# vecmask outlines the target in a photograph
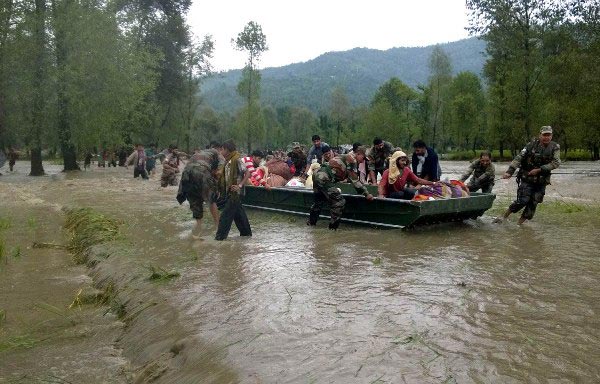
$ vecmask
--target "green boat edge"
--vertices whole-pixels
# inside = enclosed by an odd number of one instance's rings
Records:
[[[337,185],[341,190],[346,202],[341,222],[384,228],[403,228],[447,222],[460,221],[479,217],[492,206],[496,195],[485,193],[472,193],[470,197],[464,198],[453,198],[423,201],[413,201],[376,198],[372,201],[368,201],[361,195],[356,195],[353,187],[349,184],[341,183]],[[310,207],[313,203],[313,190],[295,187],[284,187],[267,189],[263,187],[246,186],[242,202],[247,208],[302,215],[308,216]],[[320,217],[329,218],[329,209],[325,206]],[[374,186],[367,186],[376,197],[378,189]]]

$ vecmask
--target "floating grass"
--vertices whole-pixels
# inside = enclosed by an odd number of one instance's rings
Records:
[[[77,263],[83,263],[87,262],[86,251],[95,245],[112,241],[120,237],[119,228],[121,223],[89,208],[80,208],[67,211],[64,227],[70,235],[69,243],[67,249],[72,252]]]
[[[38,340],[34,339],[31,335],[21,335],[15,336],[9,338],[5,341],[0,343],[0,352],[20,348],[29,349],[35,346]]]
[[[155,267],[150,265],[146,267],[151,273],[148,279],[152,281],[166,281],[180,276],[180,273],[176,271],[168,271],[161,267]]]

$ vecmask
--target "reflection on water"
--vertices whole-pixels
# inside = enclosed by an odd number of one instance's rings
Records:
[[[335,234],[324,226],[309,228],[300,219],[249,210],[254,236],[250,239],[233,238],[224,242],[214,242],[208,229],[200,241],[181,239],[180,234],[190,229],[191,217],[187,206],[180,206],[174,201],[175,188],[159,189],[157,180],[135,180],[123,169],[108,169],[35,179],[13,175],[2,180],[0,191],[17,194],[19,200],[38,204],[89,205],[126,221],[127,234],[138,251],[128,256],[140,263],[153,263],[180,268],[182,277],[164,286],[161,293],[172,304],[186,329],[179,331],[227,353],[218,355],[219,361],[237,373],[235,381],[258,382],[412,383],[471,382],[598,382],[600,378],[600,294],[596,286],[600,268],[597,257],[599,218],[585,213],[544,216],[542,204],[535,221],[519,228],[514,222],[495,225],[487,215],[476,221],[421,228],[412,231],[382,230],[345,226]],[[564,195],[587,201],[594,200],[599,178],[560,175],[548,189],[549,198]],[[514,183],[498,182],[498,192],[509,198],[516,188]],[[568,166],[573,170],[597,167],[593,162]],[[211,376],[198,370],[196,378]],[[465,165],[457,162],[448,165],[457,167]]]

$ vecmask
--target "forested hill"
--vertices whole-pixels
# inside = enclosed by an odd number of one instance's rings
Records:
[[[344,88],[351,103],[357,105],[369,103],[377,88],[391,78],[396,76],[412,88],[426,83],[429,76],[429,59],[434,46],[427,47],[393,48],[384,51],[364,48],[357,48],[347,51],[326,53],[310,61],[262,70],[261,99],[263,105],[282,106],[305,106],[316,112],[327,108],[332,90],[339,86]],[[241,70],[234,70],[218,74],[204,81],[201,87],[204,102],[216,110],[230,112],[243,105],[243,100],[236,94],[236,87],[241,75]],[[485,42],[474,38],[471,38],[439,45],[450,58],[454,74],[463,71],[472,71],[480,76],[485,60]]]

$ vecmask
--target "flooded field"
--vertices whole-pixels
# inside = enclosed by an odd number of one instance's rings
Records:
[[[329,231],[324,220],[315,228],[306,227],[304,218],[248,210],[254,237],[239,238],[234,227],[228,241],[216,242],[209,212],[205,216],[206,229],[199,240],[189,238],[193,223],[188,207],[175,202],[176,187],[160,188],[158,178],[148,181],[133,179],[131,170],[113,168],[63,174],[58,166],[46,165],[47,177],[27,177],[28,163],[18,162],[16,172],[0,176],[0,241],[0,382],[24,382],[299,383],[600,383],[600,293],[599,289],[600,163],[565,163],[558,171],[533,221],[518,227],[516,214],[507,222],[493,225],[491,216],[498,216],[516,194],[515,180],[496,182],[497,201],[491,211],[477,220],[407,230],[381,230],[345,225],[337,232]],[[60,245],[67,243],[67,234],[61,229],[68,207],[89,207],[120,222],[121,237],[117,241],[93,248],[88,266],[75,265],[70,254],[59,248],[33,248],[33,242]],[[76,300],[82,289],[110,292],[109,299],[89,304]],[[467,162],[443,162],[444,176],[453,178],[468,166]],[[496,164],[499,177],[507,164]]]

